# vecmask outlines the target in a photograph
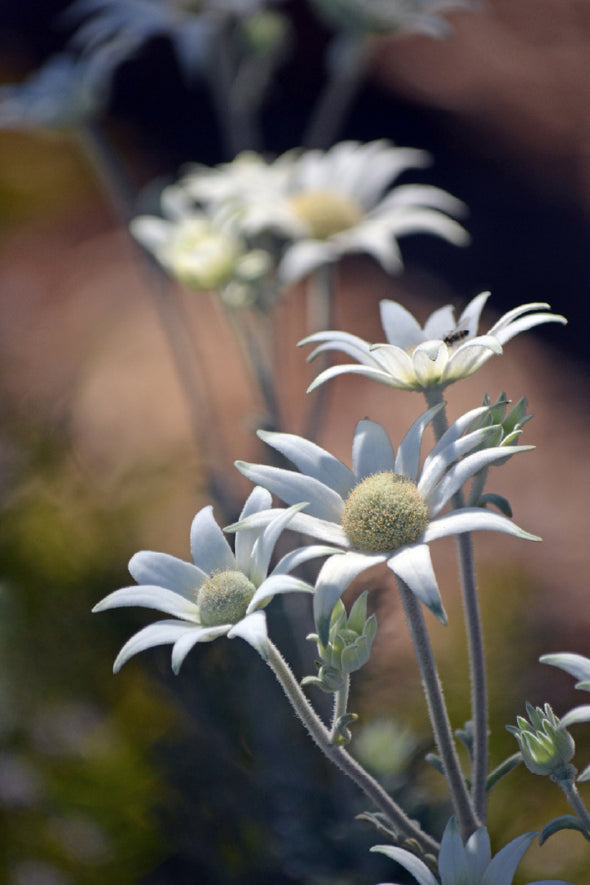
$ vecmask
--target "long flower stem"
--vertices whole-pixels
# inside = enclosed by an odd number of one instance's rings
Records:
[[[350,677],[346,674],[344,686],[334,694],[334,705],[331,735],[331,742],[334,743],[337,737],[339,721],[347,712],[350,687]]]
[[[401,808],[386,792],[381,786],[345,749],[332,743],[330,732],[313,709],[288,665],[275,645],[269,641],[269,655],[267,661],[284,691],[294,710],[314,741],[328,759],[338,767],[361,788],[364,793],[387,818],[396,831],[404,838],[414,839],[423,851],[437,855],[440,847],[436,841],[422,830],[418,824],[410,819]]]
[[[486,786],[488,766],[488,703],[487,680],[482,624],[475,572],[472,538],[470,533],[461,533],[456,539],[461,580],[464,617],[467,631],[471,689],[471,705],[474,739],[473,743],[472,780],[471,794],[476,815],[480,824],[485,824],[487,813],[487,795]],[[432,423],[436,439],[439,440],[448,427],[445,409],[441,409],[435,416]],[[462,490],[451,497],[451,505],[453,509],[460,509],[465,506]],[[427,396],[429,407],[444,401],[441,392],[438,391]]]
[[[214,466],[214,455],[211,443],[211,429],[214,419],[211,402],[203,380],[204,374],[198,353],[190,339],[187,319],[177,298],[172,296],[170,283],[156,263],[133,240],[147,284],[146,288],[151,297],[159,322],[169,346],[170,353],[180,386],[184,395],[193,437],[198,451],[203,455],[206,465],[209,489],[226,514],[233,514],[236,509],[233,497]],[[104,132],[96,125],[85,127],[78,132],[78,143],[113,207],[121,226],[127,231],[133,212],[135,194],[133,186],[115,150]],[[225,460],[216,440],[216,460]]]
[[[464,840],[479,826],[460,766],[458,757],[435,661],[420,603],[406,584],[398,578],[398,585],[420,671],[433,733],[449,787],[458,825]]]

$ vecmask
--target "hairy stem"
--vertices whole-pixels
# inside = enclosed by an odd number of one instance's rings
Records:
[[[487,815],[487,796],[486,785],[488,765],[488,698],[483,633],[475,573],[472,538],[470,533],[460,533],[456,538],[461,580],[463,608],[467,634],[470,669],[471,695],[471,706],[474,738],[471,783],[471,794],[476,815],[480,824],[485,824]],[[448,427],[445,409],[441,409],[435,416],[432,423],[436,439],[439,440]],[[451,499],[452,509],[460,509],[465,506],[463,494],[460,489]],[[429,407],[444,401],[441,390],[427,393]]]
[[[269,654],[267,662],[283,689],[294,710],[314,741],[328,759],[338,767],[361,788],[365,794],[386,817],[394,829],[403,838],[415,840],[423,851],[437,855],[440,847],[438,843],[422,830],[418,824],[410,819],[396,802],[392,799],[375,779],[343,748],[332,743],[330,732],[315,712],[280,652],[269,640]]]
[[[449,787],[458,826],[464,840],[479,826],[460,766],[459,761],[435,661],[420,603],[404,581],[397,577],[398,585],[422,679],[423,686],[434,737]]]
[[[569,803],[584,826],[589,837],[590,837],[590,814],[579,793],[575,784],[573,776],[568,778],[556,778],[554,779],[559,785],[563,791]]]

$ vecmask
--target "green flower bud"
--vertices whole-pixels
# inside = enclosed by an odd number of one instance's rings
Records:
[[[526,706],[528,720],[521,716],[517,716],[517,726],[507,726],[507,730],[515,736],[525,763],[531,772],[541,775],[550,775],[557,779],[570,769],[569,763],[575,753],[575,745],[573,739],[554,714],[549,704],[545,704],[544,708],[535,708],[528,702]]]

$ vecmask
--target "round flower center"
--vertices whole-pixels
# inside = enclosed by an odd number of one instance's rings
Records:
[[[417,541],[428,524],[428,509],[412,480],[389,471],[371,475],[358,484],[351,492],[346,502],[342,523],[342,527],[354,548],[372,552],[392,552],[407,544]]]
[[[232,237],[222,232],[214,230],[205,222],[199,219],[189,219],[180,223],[168,251],[168,264],[181,281],[206,290],[218,288],[232,276],[239,253],[239,246]]]
[[[315,239],[325,240],[338,233],[353,227],[360,223],[364,215],[362,207],[346,196],[329,190],[318,190],[302,191],[290,199],[289,204],[292,211],[307,227],[310,235]]]
[[[247,607],[256,589],[253,583],[240,571],[226,570],[214,574],[200,587],[197,597],[200,619],[203,626],[216,626],[224,624],[235,624],[245,616]]]

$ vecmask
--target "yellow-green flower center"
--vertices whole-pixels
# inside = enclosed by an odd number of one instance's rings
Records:
[[[417,541],[428,524],[428,508],[412,480],[389,471],[371,475],[358,484],[351,492],[346,502],[342,523],[342,527],[354,548],[372,552],[392,552],[407,544]]]
[[[200,619],[203,626],[216,626],[224,624],[235,624],[245,616],[247,607],[256,589],[253,583],[240,571],[226,570],[214,574],[200,587],[197,597]]]
[[[364,215],[363,208],[347,196],[328,190],[318,190],[301,191],[292,197],[289,202],[290,208],[299,220],[303,222],[314,239],[325,240],[338,233],[353,227],[360,223]]]
[[[207,222],[200,219],[186,219],[178,225],[173,238],[167,249],[166,262],[172,271],[182,282],[205,290],[216,289],[232,277],[240,253],[239,244],[229,234],[212,229]]]

